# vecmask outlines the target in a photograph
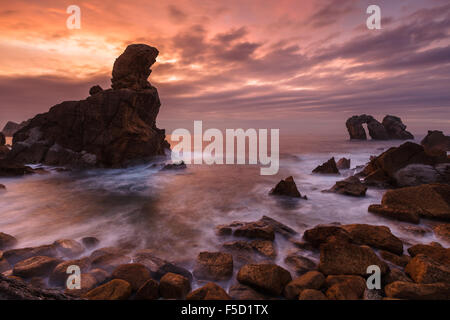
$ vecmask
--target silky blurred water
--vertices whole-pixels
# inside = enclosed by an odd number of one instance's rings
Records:
[[[0,231],[16,236],[19,241],[17,247],[32,246],[50,243],[60,238],[79,239],[86,236],[95,236],[101,240],[101,246],[120,246],[134,249],[151,248],[162,258],[174,261],[192,262],[200,251],[220,249],[223,240],[214,234],[215,225],[230,223],[235,220],[253,221],[267,215],[291,227],[301,234],[306,229],[321,223],[364,223],[389,226],[392,232],[409,244],[442,240],[435,238],[432,232],[420,236],[402,229],[409,224],[388,220],[367,212],[369,204],[380,202],[384,190],[369,189],[365,198],[356,198],[321,192],[321,190],[328,189],[337,181],[353,173],[355,168],[368,162],[371,155],[376,155],[390,147],[399,145],[401,141],[348,141],[345,136],[329,137],[298,136],[281,138],[280,148],[281,156],[279,174],[272,176],[260,176],[258,165],[189,165],[185,171],[161,171],[150,164],[124,169],[100,169],[83,171],[61,172],[17,178],[0,179],[0,183],[6,185],[7,191],[0,193]],[[302,195],[307,195],[308,200],[290,200],[269,196],[268,192],[280,180],[292,175]],[[333,156],[337,159],[344,157],[351,158],[351,170],[342,171],[341,177],[335,176],[313,175],[310,171]],[[276,245],[279,252],[277,260],[282,265],[283,252],[292,249],[289,243],[277,236]]]

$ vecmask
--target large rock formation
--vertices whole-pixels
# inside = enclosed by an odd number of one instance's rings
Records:
[[[446,152],[450,151],[450,136],[445,136],[442,131],[428,131],[428,133],[426,137],[421,141],[421,144],[428,152],[433,153],[445,151]]]
[[[51,108],[49,112],[38,115],[30,120],[28,124],[14,135],[12,151],[7,155],[10,160],[26,163],[43,163],[51,165],[118,167],[155,156],[164,154],[169,145],[165,140],[165,131],[156,128],[156,119],[160,106],[160,102],[157,89],[148,83],[147,78],[150,73],[149,67],[153,64],[158,53],[156,49],[142,44],[137,45],[130,45],[114,64],[112,83],[113,89],[103,90],[97,88],[91,91],[91,96],[84,100],[78,101],[66,101]]]
[[[8,137],[12,137],[15,133],[16,132],[25,126],[28,122],[29,121],[25,121],[19,124],[11,121],[8,121],[2,131],[3,134]]]
[[[366,140],[367,136],[363,124],[367,124],[370,137],[375,140],[402,139],[400,140],[414,139],[413,135],[406,130],[406,126],[402,123],[401,119],[397,117],[388,115],[383,119],[383,123],[379,122],[370,115],[363,114],[359,116],[353,116],[346,121],[346,126],[351,139]]]

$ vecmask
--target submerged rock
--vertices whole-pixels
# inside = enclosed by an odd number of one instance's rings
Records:
[[[43,256],[35,256],[15,264],[13,271],[13,275],[24,278],[29,278],[39,276],[45,276],[49,274],[61,261],[61,260],[54,258]]]
[[[335,185],[331,188],[331,189],[323,191],[325,192],[338,193],[339,194],[357,197],[362,197],[366,195],[367,187],[361,183],[360,179],[354,176],[350,176],[352,177],[346,178],[347,179],[341,181],[337,181]]]
[[[271,195],[285,196],[297,198],[303,198],[298,190],[292,175],[284,180],[282,180],[268,193]]]
[[[168,273],[162,277],[159,284],[159,291],[162,298],[169,299],[184,299],[191,289],[190,283],[188,279],[180,275],[171,273]]]
[[[151,278],[150,272],[144,265],[137,263],[129,263],[131,264],[126,264],[118,266],[112,273],[111,276],[112,279],[119,279],[127,281],[131,286],[133,291],[137,291],[145,282]]]
[[[216,284],[211,282],[194,291],[187,295],[186,300],[231,300],[231,297],[227,294],[225,290]]]
[[[132,288],[130,284],[126,281],[118,279],[114,279],[86,293],[83,297],[90,300],[125,300],[130,297],[132,292]]]
[[[145,45],[130,45],[116,61],[113,72],[113,89],[100,91],[84,100],[78,101],[67,101],[53,107],[46,113],[40,114],[30,120],[28,124],[17,132],[14,136],[12,149],[7,158],[15,162],[28,163],[43,163],[51,165],[60,165],[96,167],[118,167],[123,166],[164,154],[169,145],[165,140],[165,132],[156,127],[156,119],[160,106],[160,102],[157,90],[149,84],[146,77],[150,74],[149,68],[157,54],[157,50]]]
[[[338,160],[337,164],[336,164],[338,169],[341,170],[350,169],[351,161],[351,159],[344,158],[340,158],[342,159]]]
[[[216,281],[219,280],[227,280],[232,277],[233,271],[233,258],[231,254],[219,252],[201,252],[198,256],[195,268],[193,273],[195,277],[199,279]]]
[[[273,264],[249,264],[242,267],[239,271],[237,278],[238,281],[243,284],[248,285],[260,292],[278,296],[281,295],[285,287],[292,279],[291,275],[288,271],[277,265]]]
[[[336,164],[335,159],[334,157],[333,157],[323,164],[318,166],[312,171],[313,173],[326,174],[339,174],[339,171]]]

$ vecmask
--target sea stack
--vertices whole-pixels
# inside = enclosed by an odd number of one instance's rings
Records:
[[[87,167],[120,167],[146,160],[154,156],[163,155],[170,147],[165,138],[165,131],[156,127],[156,119],[161,105],[157,89],[150,84],[147,79],[151,72],[150,68],[156,60],[158,53],[157,49],[144,44],[132,44],[116,59],[112,73],[112,89],[102,90],[99,86],[95,86],[95,91],[91,88],[89,97],[80,101],[65,101],[51,108],[47,113],[39,114],[28,122],[26,126],[19,130],[14,136],[12,149],[8,156],[9,160],[25,163],[41,163],[52,165]]]

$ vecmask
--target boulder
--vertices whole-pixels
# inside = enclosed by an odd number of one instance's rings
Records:
[[[187,295],[186,300],[231,300],[231,297],[227,294],[225,290],[216,284],[211,282],[194,291]]]
[[[110,274],[106,271],[102,269],[98,268],[94,268],[89,271],[89,274],[93,275],[97,280],[99,284],[105,282],[105,280],[109,279]]]
[[[320,271],[326,275],[356,275],[367,276],[367,267],[374,265],[380,266],[381,273],[384,274],[388,271],[388,267],[386,263],[378,258],[378,257],[372,249],[366,246],[360,246],[342,241],[331,241],[320,246],[320,262],[318,268]]]
[[[367,245],[379,249],[386,250],[399,255],[403,254],[403,244],[401,240],[391,233],[390,229],[385,226],[376,226],[364,224],[352,224],[348,225],[343,225],[342,228],[349,233],[353,243],[363,245]]]
[[[414,186],[418,186],[423,184],[438,183],[450,183],[450,163],[444,163],[433,166],[430,165],[414,164],[409,165],[399,170],[394,174],[394,178],[397,186],[402,187]]]
[[[267,216],[263,216],[259,221],[266,224],[270,226],[274,229],[274,232],[279,234],[283,236],[284,238],[288,239],[298,234],[295,230],[276,220],[272,218]]]
[[[276,232],[285,238],[288,239],[298,234],[296,231],[282,223],[272,218],[267,216],[263,216],[260,220],[252,222],[247,222],[235,221],[230,224],[226,225],[220,225],[216,227],[216,233],[221,236],[230,235],[234,233],[235,236],[250,238],[256,238],[270,240],[270,241],[274,240],[275,234]]]
[[[98,239],[94,237],[85,237],[81,239],[82,244],[86,247],[84,248],[91,249],[97,247],[100,242],[99,239]]]
[[[374,119],[370,120],[372,121],[367,122],[367,129],[368,127],[369,134],[373,140],[388,140],[389,136],[386,129],[381,123]]]
[[[83,253],[85,249],[84,248],[80,243],[74,240],[68,239],[61,239],[63,240],[58,240],[54,242],[56,249],[60,254],[69,258],[77,257]]]
[[[160,266],[156,271],[157,272],[152,272],[152,277],[154,277],[154,279],[158,280],[167,273],[173,273],[181,275],[187,278],[188,278],[191,282],[193,277],[192,273],[188,270],[182,267],[176,265],[169,262],[166,262]]]
[[[13,271],[13,275],[24,278],[29,278],[48,275],[61,261],[61,260],[54,258],[43,256],[36,256],[27,259],[18,263],[14,265]]]
[[[390,115],[386,115],[383,120],[382,124],[386,130],[389,139],[396,139],[403,140],[414,139],[414,137],[410,132],[406,131],[406,125],[404,125],[400,118],[395,116]]]
[[[15,133],[23,127],[29,122],[27,121],[23,121],[23,122],[19,124],[12,121],[8,121],[2,131],[3,135],[7,137],[13,137]]]
[[[146,89],[151,87],[148,78],[151,72],[150,67],[154,64],[159,53],[157,49],[144,44],[133,44],[128,46],[124,52],[115,60],[112,73],[112,88],[116,90],[118,89],[127,88],[135,90],[139,90]]]
[[[282,180],[272,189],[271,190],[269,194],[271,195],[284,196],[296,198],[303,198],[298,190],[292,175],[284,180]]]
[[[130,45],[116,61],[113,70],[112,89],[104,90],[81,101],[67,101],[53,107],[46,113],[40,114],[30,120],[28,124],[17,132],[14,136],[12,149],[7,158],[19,163],[43,163],[51,165],[59,165],[83,167],[119,167],[150,159],[155,156],[164,155],[169,146],[165,139],[165,132],[156,127],[156,119],[160,106],[160,102],[157,90],[148,83],[146,76],[150,73],[149,64],[157,56],[157,50],[145,45]]]
[[[72,300],[77,299],[62,293],[58,290],[50,289],[45,289],[37,288],[21,280],[6,277],[0,274],[0,300]]]
[[[112,272],[111,277],[113,279],[119,279],[127,281],[131,286],[133,291],[137,291],[145,282],[151,278],[150,272],[144,265],[137,263],[132,263],[128,264],[124,264],[119,266]]]
[[[232,277],[233,271],[233,258],[231,254],[219,252],[201,252],[198,256],[196,264],[193,273],[196,278],[204,280],[210,280],[214,281],[219,280],[226,280]]]
[[[300,255],[293,253],[294,254],[289,254],[284,260],[287,266],[293,269],[297,275],[301,275],[308,272],[309,271],[317,268],[317,264],[313,261],[310,259]]]
[[[351,163],[351,159],[343,158],[340,158],[336,164],[337,168],[340,170],[350,169]]]
[[[191,289],[190,283],[188,279],[180,275],[171,273],[166,273],[161,279],[159,285],[159,290],[160,296],[166,299],[184,299]]]
[[[297,299],[302,292],[306,289],[319,289],[325,281],[325,278],[323,274],[317,271],[310,271],[299,277],[293,280],[287,284],[284,290],[284,296],[288,299]]]
[[[421,141],[421,145],[430,153],[437,153],[446,152],[450,151],[450,136],[445,136],[443,132],[435,130],[436,131],[428,131],[428,133],[426,137]]]
[[[8,234],[1,232],[0,233],[0,250],[4,250],[9,248],[13,246],[17,243],[17,239],[14,237]]]
[[[226,249],[231,251],[246,252],[247,254],[251,254],[254,252],[269,258],[273,258],[277,255],[274,247],[273,242],[266,240],[254,240],[250,242],[244,241],[233,241],[224,243],[223,246]]]
[[[89,270],[90,266],[90,262],[89,258],[83,258],[76,260],[70,260],[59,263],[52,271],[49,278],[49,283],[52,285],[63,287],[66,285],[66,281],[69,275],[67,272],[68,266],[75,265],[79,267],[81,272],[85,273]]]
[[[411,257],[406,255],[398,255],[388,251],[380,250],[379,252],[381,257],[386,261],[388,261],[393,264],[404,268],[409,262],[411,259]]]
[[[118,279],[114,279],[94,289],[83,295],[83,297],[89,300],[125,300],[130,297],[132,292],[132,288],[130,284],[126,281]]]
[[[409,247],[408,251],[411,256],[414,257],[417,255],[422,254],[429,257],[438,262],[442,264],[450,265],[450,248],[444,248],[441,246],[433,244],[419,244]]]
[[[262,221],[258,221],[254,222],[250,222],[246,223],[234,230],[234,235],[237,237],[243,237],[253,239],[264,239],[268,240],[273,241],[275,237],[275,235],[273,227]]]
[[[101,86],[97,85],[96,85],[92,87],[91,87],[89,91],[90,96],[91,95],[94,95],[103,91],[103,88]]]
[[[92,254],[91,257],[91,264],[93,268],[100,268],[106,271],[111,272],[120,265],[129,263],[131,259],[127,256],[121,254],[111,253],[105,253],[105,254],[92,258]]]
[[[138,290],[135,296],[135,300],[155,300],[159,298],[159,283],[152,279],[148,279]]]
[[[433,230],[436,235],[444,239],[449,242],[450,242],[450,223],[442,223],[444,224],[439,224],[433,227]]]
[[[263,293],[259,292],[248,286],[241,284],[238,283],[230,287],[229,292],[229,296],[234,300],[267,300],[271,299],[271,297]]]
[[[279,266],[274,264],[247,264],[240,269],[237,276],[237,280],[241,283],[250,286],[263,293],[265,293],[278,296],[282,294],[284,288],[292,279],[290,273],[286,270]]]
[[[299,300],[328,300],[327,298],[321,291],[312,289],[306,289],[302,291],[299,296]]]
[[[356,276],[328,276],[326,280],[326,284],[327,288],[326,295],[328,299],[333,300],[357,300],[362,298],[366,288],[366,281],[362,277]]]
[[[410,210],[405,210],[397,208],[392,208],[381,205],[373,204],[368,207],[368,211],[372,213],[380,215],[384,217],[396,220],[408,222],[418,224],[420,220],[419,214]]]
[[[56,257],[58,253],[54,245],[43,245],[36,247],[31,247],[16,249],[12,249],[4,252],[3,257],[8,260],[9,263],[13,265],[19,262],[32,257],[39,256]]]
[[[66,288],[64,291],[66,294],[78,297],[80,297],[84,295],[96,287],[99,282],[95,276],[89,273],[84,273],[80,274],[80,289],[76,289],[76,288],[72,289]]]
[[[387,297],[391,298],[413,300],[450,300],[450,283],[442,283],[424,284],[420,284],[408,282],[397,281],[387,285],[384,289]]]
[[[325,192],[330,192],[345,195],[357,197],[362,197],[366,195],[367,187],[361,183],[360,179],[354,176],[351,176],[341,181],[337,181],[335,185],[330,189],[329,190],[325,190]]]
[[[450,220],[450,185],[444,184],[427,184],[414,187],[409,187],[392,190],[388,190],[383,196],[381,206],[369,207],[369,211],[372,212],[386,215],[390,217],[394,218],[397,211],[399,214],[399,219],[406,221],[410,218],[411,222],[417,222],[417,215],[427,218],[442,220]]]
[[[414,257],[408,264],[405,269],[405,272],[417,283],[435,283],[439,282],[450,283],[450,266],[436,262],[433,259],[422,254],[419,254]]]
[[[144,265],[150,270],[152,278],[159,280],[162,275],[159,274],[160,268],[164,266],[167,262],[167,261],[155,256],[153,250],[149,249],[145,249],[137,252],[136,253],[133,258],[133,262],[142,264]]]
[[[324,174],[339,174],[339,171],[336,164],[334,157],[333,157],[326,162],[321,165],[320,165],[317,167],[312,171],[313,173]]]
[[[304,240],[310,243],[315,247],[319,247],[322,243],[327,243],[331,238],[349,242],[352,240],[349,233],[339,226],[331,225],[319,225],[305,231],[303,237]]]
[[[382,284],[385,285],[398,281],[407,282],[412,282],[412,280],[401,270],[397,268],[390,268],[389,272],[382,278]]]

